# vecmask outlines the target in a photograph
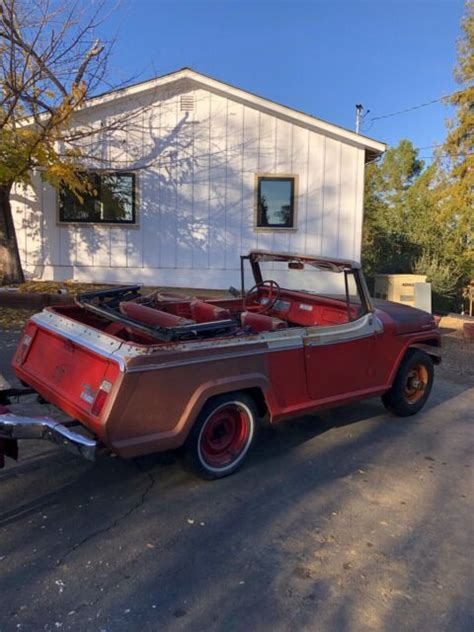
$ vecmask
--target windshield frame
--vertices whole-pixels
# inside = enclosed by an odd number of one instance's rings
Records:
[[[353,275],[358,294],[358,298],[363,309],[355,320],[357,320],[368,313],[373,313],[374,310],[360,264],[354,261],[339,259],[332,259],[324,257],[316,257],[259,251],[252,251],[247,255],[241,255],[241,296],[245,297],[245,261],[250,263],[255,286],[264,282],[260,265],[260,261],[296,262],[300,262],[317,270],[335,274],[344,274],[345,299],[349,321],[352,321],[350,308],[351,304],[348,279],[349,275]],[[282,288],[289,292],[303,292],[318,296],[325,297],[322,293],[305,290],[293,290]]]

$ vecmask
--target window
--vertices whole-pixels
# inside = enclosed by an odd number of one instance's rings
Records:
[[[135,174],[118,172],[112,173],[96,173],[90,172],[88,177],[96,194],[83,194],[82,203],[68,188],[61,188],[59,195],[59,222],[134,224],[136,220],[135,179]]]
[[[257,207],[256,228],[283,229],[291,229],[295,227],[295,210],[294,206],[295,190],[295,177],[258,176],[257,189]]]

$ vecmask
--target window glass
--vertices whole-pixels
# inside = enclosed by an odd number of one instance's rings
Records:
[[[119,173],[91,173],[87,175],[94,190],[94,194],[82,194],[82,202],[70,191],[64,187],[60,190],[60,222],[116,223],[135,223],[135,173]]]
[[[258,184],[257,227],[264,228],[294,228],[294,178],[272,177],[258,177]]]

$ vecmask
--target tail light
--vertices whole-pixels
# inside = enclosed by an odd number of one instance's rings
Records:
[[[99,416],[104,407],[108,396],[111,391],[112,387],[112,383],[107,380],[103,380],[93,402],[91,407],[91,411],[94,416]]]
[[[25,361],[33,339],[33,336],[28,334],[24,334],[19,345],[16,355],[16,360],[19,365],[23,364]]]

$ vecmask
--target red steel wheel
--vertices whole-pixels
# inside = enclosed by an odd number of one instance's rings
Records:
[[[251,398],[244,393],[217,396],[208,402],[199,416],[188,438],[186,445],[186,457],[196,473],[206,479],[223,477],[232,473],[241,465],[253,441],[255,433],[256,415],[255,404]]]
[[[250,425],[247,411],[236,403],[229,403],[216,410],[208,419],[202,429],[200,441],[200,449],[202,457],[208,465],[219,468],[227,466],[238,457],[246,445],[250,432]]]

